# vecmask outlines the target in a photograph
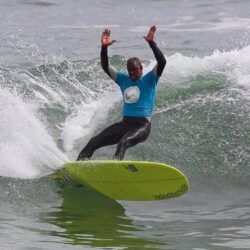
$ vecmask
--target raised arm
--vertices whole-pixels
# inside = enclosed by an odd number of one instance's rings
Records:
[[[108,57],[108,46],[112,45],[116,40],[110,40],[110,33],[111,31],[107,29],[105,29],[102,34],[101,41],[102,46],[101,51],[101,65],[104,71],[115,81],[116,81],[116,77],[117,71],[110,63]]]
[[[154,41],[154,36],[156,31],[156,27],[155,25],[151,27],[146,37],[145,35],[144,38],[149,44],[151,48],[152,49],[157,62],[157,64],[154,69],[157,75],[160,77],[165,67],[166,63],[166,59],[165,57]]]

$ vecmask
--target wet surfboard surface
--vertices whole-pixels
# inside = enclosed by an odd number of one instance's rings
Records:
[[[189,188],[189,182],[185,175],[180,171],[174,167],[163,163],[140,161],[123,161],[91,160],[89,161],[78,161],[65,163],[64,167],[71,178],[78,182],[83,184],[113,199],[118,200],[143,201],[168,199],[178,197],[186,193]]]

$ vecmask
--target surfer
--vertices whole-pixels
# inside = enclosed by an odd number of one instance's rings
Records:
[[[117,71],[110,63],[108,57],[108,46],[112,45],[117,40],[111,40],[110,35],[111,31],[107,29],[103,31],[101,39],[101,66],[111,79],[117,83],[121,90],[123,97],[123,119],[120,121],[106,128],[99,134],[90,139],[90,140],[80,153],[77,160],[85,160],[90,159],[96,150],[104,146],[118,144],[113,159],[120,160],[124,158],[125,153],[128,148],[145,141],[149,136],[151,128],[151,120],[156,92],[157,83],[163,71],[166,64],[166,60],[163,54],[158,47],[154,40],[154,36],[156,31],[156,26],[152,26],[147,35],[143,37],[148,43],[152,50],[156,59],[157,63],[151,71],[143,75],[143,67],[139,58],[134,57],[127,60],[127,68],[128,74],[121,71]]]

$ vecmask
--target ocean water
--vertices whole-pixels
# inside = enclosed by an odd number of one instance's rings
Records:
[[[0,249],[26,249],[166,249],[173,250],[250,249],[250,66],[250,20],[249,16],[250,2],[246,0],[193,1],[189,0],[172,1],[148,0],[129,1],[113,0],[90,1],[42,0],[0,0],[0,118]],[[118,87],[105,75],[100,65],[100,37],[103,29],[109,27],[112,31],[112,38],[118,41],[110,47],[109,54],[113,65],[119,69],[126,69],[126,60],[135,55],[142,59],[145,73],[155,66],[153,54],[143,37],[153,23],[157,25],[156,41],[167,58],[167,64],[159,83],[154,115],[152,119],[152,131],[147,141],[128,150],[125,159],[145,160],[165,162],[177,167],[188,177],[191,187],[187,194],[176,199],[150,202],[136,202],[114,201],[68,179],[57,180],[46,177],[62,168],[63,163],[75,159],[89,138],[105,127],[121,118],[121,97]],[[94,155],[93,159],[111,159],[116,146],[99,149]]]

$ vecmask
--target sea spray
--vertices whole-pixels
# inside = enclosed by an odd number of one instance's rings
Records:
[[[55,143],[49,134],[46,130],[46,126],[37,118],[36,114],[37,110],[35,106],[25,102],[18,96],[6,90],[0,89],[0,114],[1,118],[0,129],[0,156],[1,160],[0,175],[3,176],[21,178],[36,178],[61,167],[63,162],[67,161],[67,156],[64,154],[57,148]]]

